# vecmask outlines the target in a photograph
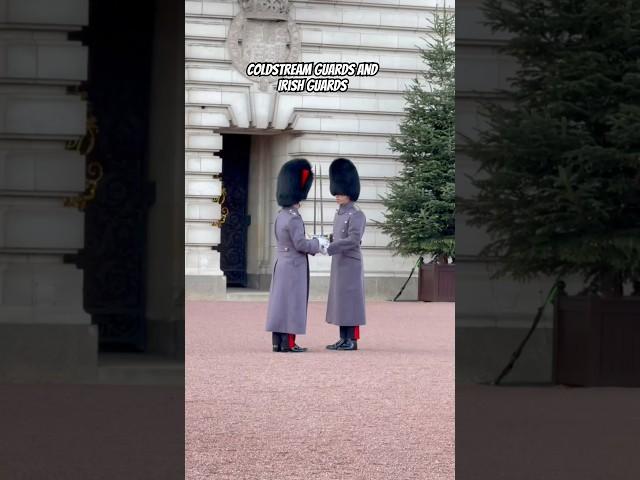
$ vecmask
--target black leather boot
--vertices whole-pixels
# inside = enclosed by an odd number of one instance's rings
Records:
[[[340,340],[339,339],[336,343],[329,345],[325,347],[330,350],[337,350],[339,346],[343,344],[344,342],[348,340],[349,336],[348,335],[348,327],[343,326],[339,326],[339,330]]]
[[[345,351],[354,351],[358,349],[357,346],[357,340],[346,339],[348,340],[344,340],[341,344],[337,346],[336,350]]]
[[[281,335],[277,332],[272,332],[272,351],[275,352],[280,352],[281,350]]]
[[[289,343],[288,334],[284,333],[281,333],[280,340],[280,347],[279,351],[282,352],[288,352],[289,350]]]
[[[329,345],[326,346],[327,349],[332,350],[337,350],[340,345],[346,340],[341,338],[339,341],[333,344]]]
[[[295,342],[295,335],[291,334],[282,334],[282,340],[280,346],[280,352],[297,353],[302,353],[307,351],[307,348],[299,347]],[[293,347],[290,347],[290,337],[293,336]]]
[[[289,347],[288,345],[284,346],[282,346],[280,350],[281,352],[292,353],[302,353],[307,351],[309,349],[302,347],[301,347],[296,344],[295,343],[293,347]]]
[[[302,353],[307,351],[308,349],[304,347],[300,347],[296,344],[294,344],[294,347],[289,349],[288,352],[293,353]]]

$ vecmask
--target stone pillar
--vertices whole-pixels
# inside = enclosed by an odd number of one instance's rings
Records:
[[[0,58],[4,59],[0,66],[0,159],[0,380],[73,380],[93,378],[97,364],[97,332],[83,308],[83,272],[65,259],[78,253],[84,244],[84,213],[73,206],[65,207],[65,199],[74,198],[85,190],[85,157],[74,148],[74,142],[86,134],[86,105],[79,95],[69,92],[87,78],[87,49],[79,43],[68,39],[68,34],[88,24],[88,0],[62,0],[54,2],[35,0],[5,0],[0,11]]]
[[[251,217],[251,222],[248,232],[247,255],[247,268],[249,287],[261,290],[269,290],[272,272],[271,237],[273,233],[273,222],[275,213],[272,205],[275,194],[275,186],[272,181],[272,146],[273,136],[265,135],[254,135],[251,141],[251,159],[249,179],[249,186],[248,211]]]
[[[226,295],[226,280],[220,268],[220,253],[212,248],[220,245],[221,233],[218,223],[222,218],[222,208],[219,202],[222,196],[222,183],[220,177],[222,170],[222,159],[215,154],[222,149],[222,136],[205,130],[189,129],[187,124],[185,143],[186,154],[185,163],[185,287],[187,300],[203,300],[221,298]]]

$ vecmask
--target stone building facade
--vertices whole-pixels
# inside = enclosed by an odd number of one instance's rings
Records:
[[[184,347],[182,231],[183,220],[182,49],[182,5],[170,0],[142,0],[126,8],[118,2],[91,2],[87,0],[1,0],[0,13],[0,381],[112,381],[114,370],[105,364],[112,350],[134,352],[138,362],[148,353],[171,360],[171,381],[183,381],[180,361]],[[134,381],[147,381],[154,375],[134,365]]]
[[[65,261],[65,255],[76,253],[84,244],[84,214],[76,209],[65,207],[65,198],[79,195],[85,188],[85,160],[83,155],[66,144],[83,136],[87,129],[86,102],[77,94],[69,94],[87,78],[88,51],[80,42],[69,40],[69,33],[77,32],[88,23],[88,2],[84,0],[68,1],[54,9],[43,8],[42,3],[32,0],[7,0],[0,3],[0,76],[2,80],[0,88],[0,277],[0,355],[5,359],[21,357],[33,361],[55,353],[44,350],[47,338],[57,338],[60,348],[57,353],[67,351],[88,358],[97,354],[97,333],[82,305],[83,272]],[[10,362],[0,362],[10,368]]]
[[[342,156],[353,159],[361,175],[362,191],[359,203],[368,220],[363,242],[367,295],[371,298],[390,298],[398,291],[416,259],[394,257],[388,247],[389,239],[375,222],[383,220],[383,206],[379,197],[387,192],[388,179],[398,174],[400,164],[388,144],[403,117],[403,92],[424,67],[419,54],[437,0],[385,0],[353,1],[305,0],[262,2],[230,0],[186,0],[185,103],[185,262],[187,298],[220,298],[226,295],[228,285],[268,290],[274,255],[273,221],[278,208],[274,196],[275,180],[280,166],[290,158],[303,157],[322,168],[323,216],[325,233],[330,229],[336,204],[329,192],[328,169],[332,159]],[[248,58],[257,61],[352,62],[379,62],[380,72],[374,77],[351,77],[346,93],[277,93],[272,85],[244,76],[242,68]],[[311,257],[312,298],[325,298],[330,258]],[[288,10],[284,18],[268,19],[264,13],[252,16],[251,9],[266,4]],[[313,202],[309,200],[302,205],[302,215],[311,234],[313,217]],[[407,298],[416,297],[416,281],[407,289]],[[240,170],[231,158],[248,164]],[[247,185],[239,195],[237,184]]]

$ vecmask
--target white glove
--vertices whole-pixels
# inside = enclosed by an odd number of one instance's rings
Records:
[[[329,245],[329,240],[326,236],[320,235],[319,235],[314,238],[317,238],[321,246],[325,246],[325,247]]]
[[[321,235],[317,235],[313,238],[317,238],[319,243],[320,248],[320,252],[324,255],[327,255],[327,249],[330,243],[327,237]]]

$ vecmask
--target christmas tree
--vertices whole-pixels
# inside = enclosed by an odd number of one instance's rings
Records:
[[[454,256],[455,210],[455,141],[454,137],[455,53],[453,41],[455,28],[454,14],[444,9],[437,9],[432,20],[433,29],[428,48],[421,49],[421,55],[427,68],[421,78],[416,78],[405,94],[407,115],[400,126],[400,135],[393,137],[390,142],[391,148],[400,153],[401,173],[391,182],[388,196],[382,199],[387,211],[381,229],[392,237],[390,245],[401,256],[431,254],[436,261],[445,263]]]
[[[500,258],[497,276],[508,274],[523,280],[542,274],[557,276],[579,274],[590,291],[620,295],[625,282],[637,280],[640,264],[640,1],[611,2],[593,1],[490,0],[485,2],[485,15],[493,31],[510,32],[513,36],[503,49],[520,64],[508,92],[503,92],[507,104],[485,104],[487,126],[476,140],[469,143],[470,156],[479,162],[480,174],[472,181],[479,191],[473,199],[459,201],[459,208],[470,216],[470,224],[485,227],[492,239],[481,254]]]

